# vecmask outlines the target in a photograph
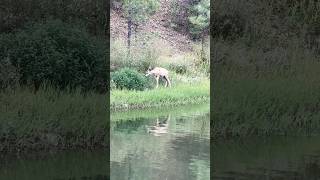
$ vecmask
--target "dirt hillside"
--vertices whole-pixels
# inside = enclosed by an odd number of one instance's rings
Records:
[[[160,0],[161,5],[158,11],[148,19],[146,23],[139,25],[137,29],[137,34],[140,34],[144,32],[157,34],[158,37],[174,50],[173,52],[176,53],[189,52],[192,48],[191,41],[187,36],[176,31],[166,25],[168,20],[170,17],[169,11],[170,7],[170,0]],[[111,38],[120,38],[127,39],[127,24],[123,14],[121,10],[111,9],[110,29],[111,33]]]

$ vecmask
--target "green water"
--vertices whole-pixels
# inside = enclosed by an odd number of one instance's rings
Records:
[[[186,180],[209,180],[209,171],[210,167],[209,153],[210,149],[209,138],[209,104],[205,105],[185,106],[177,108],[152,109],[140,111],[138,110],[126,112],[112,113],[111,118],[113,122],[111,124],[110,143],[111,147],[110,154],[110,158],[111,162],[108,161],[108,150],[80,151],[47,152],[39,153],[28,153],[17,157],[16,155],[5,156],[0,154],[0,180],[109,180],[107,172],[111,164],[111,180],[166,180],[177,180],[181,179]],[[147,127],[154,125],[158,119],[159,122],[168,122],[167,132],[156,136],[156,134],[147,132]]]
[[[110,154],[110,162],[108,162],[108,150],[82,151],[67,151],[51,153],[29,153],[18,157],[14,155],[10,156],[0,156],[0,180],[77,180],[105,180],[109,179],[107,174],[110,163],[111,173],[111,180],[209,180],[211,163],[212,179],[243,180],[290,180],[294,179],[301,180],[320,180],[320,137],[280,137],[229,139],[214,139],[211,145],[212,151],[210,164],[209,121],[209,105],[198,105],[175,108],[140,110],[125,112],[112,113],[111,133],[110,142],[111,147]],[[155,125],[157,121],[168,124],[167,131],[162,134],[151,133],[147,132],[148,127]]]
[[[108,161],[107,152],[103,150],[97,151],[77,151],[58,152],[52,153],[29,153],[25,155],[19,157],[15,156],[8,156],[0,158],[0,179],[3,180],[73,180],[77,179],[86,180],[106,180],[109,178],[107,177]]]
[[[209,119],[209,105],[200,105],[198,106],[145,111],[142,115],[138,112],[124,113],[113,114],[114,121],[111,125],[111,150],[110,154],[111,162],[111,180],[192,180],[210,180],[210,143],[209,136],[210,132]],[[168,125],[168,129],[163,134],[157,133],[147,133],[148,127],[156,124],[157,120],[160,122],[164,122]]]
[[[247,138],[240,140],[218,140],[214,141],[213,150],[212,167],[213,171],[212,175],[213,179],[223,179],[234,180],[238,179],[253,180],[257,179],[262,180],[320,180],[320,137],[269,137],[267,138]]]

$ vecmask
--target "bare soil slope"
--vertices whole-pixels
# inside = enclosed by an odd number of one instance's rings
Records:
[[[160,0],[161,4],[159,10],[147,20],[147,22],[143,24],[139,24],[137,31],[137,36],[143,35],[143,33],[152,33],[157,35],[159,39],[160,39],[172,49],[174,54],[191,51],[192,49],[192,45],[191,41],[189,37],[174,30],[170,27],[168,27],[168,20],[170,17],[170,0]],[[119,10],[111,9],[110,29],[111,33],[111,38],[120,38],[127,39],[127,23],[125,17],[124,19],[123,13]]]

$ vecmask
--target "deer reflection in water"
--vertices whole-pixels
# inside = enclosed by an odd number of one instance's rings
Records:
[[[155,136],[160,136],[164,134],[167,134],[168,132],[168,128],[170,119],[170,115],[168,115],[167,119],[164,121],[160,122],[158,117],[156,120],[156,125],[147,127],[147,132]]]

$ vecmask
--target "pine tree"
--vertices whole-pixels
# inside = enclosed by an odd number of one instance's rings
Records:
[[[205,35],[209,29],[210,15],[210,1],[208,0],[201,0],[200,2],[193,7],[193,15],[189,17],[189,20],[191,24],[191,33],[197,37],[201,36],[201,42],[202,46],[201,51],[201,57],[204,61],[204,41]]]

